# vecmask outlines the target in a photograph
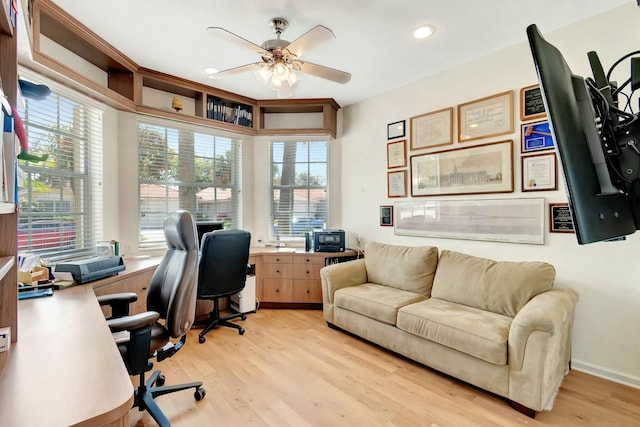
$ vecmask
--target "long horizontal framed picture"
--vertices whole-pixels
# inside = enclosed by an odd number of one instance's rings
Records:
[[[513,192],[513,142],[509,140],[499,142],[425,154],[411,156],[410,164],[411,170],[411,196],[452,195]]]
[[[410,129],[411,133],[410,146],[410,150],[416,150],[451,144],[453,143],[453,107],[443,109],[410,118]]]
[[[458,141],[463,142],[489,137],[513,133],[514,127],[513,101],[514,95],[513,90],[501,93],[462,104],[457,106],[458,128]]]
[[[545,205],[544,198],[519,198],[517,199],[490,199],[456,200],[424,199],[398,202],[394,202],[394,234],[399,235],[504,242],[534,244],[544,244]]]

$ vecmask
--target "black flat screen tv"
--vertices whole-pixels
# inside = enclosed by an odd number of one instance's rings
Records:
[[[640,121],[637,114],[619,110],[611,89],[616,85],[608,81],[594,52],[588,53],[595,79],[574,75],[559,50],[545,39],[535,25],[531,25],[526,29],[556,150],[562,169],[575,232],[579,244],[610,240],[619,240],[636,231],[640,225],[640,151],[638,147],[640,140]]]

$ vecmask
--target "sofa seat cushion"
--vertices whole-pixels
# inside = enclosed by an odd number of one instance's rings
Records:
[[[411,304],[401,308],[398,313],[397,327],[405,331],[486,361],[496,365],[507,365],[507,344],[512,318],[502,315],[442,300],[431,298],[431,299]]]
[[[393,325],[397,324],[396,323],[398,309],[406,305],[426,299],[424,295],[378,284],[370,283],[360,285],[351,286],[337,290],[334,295],[334,300],[335,306],[363,315],[378,321]]]

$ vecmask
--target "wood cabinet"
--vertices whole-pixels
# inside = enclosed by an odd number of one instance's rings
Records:
[[[256,295],[262,307],[290,307],[321,308],[322,302],[322,291],[320,275],[320,270],[324,267],[326,258],[354,257],[356,252],[350,251],[337,253],[309,252],[298,250],[294,252],[280,252],[276,249],[263,248],[253,248],[252,258],[256,267]]]

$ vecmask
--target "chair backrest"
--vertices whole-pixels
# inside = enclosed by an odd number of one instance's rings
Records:
[[[188,332],[195,318],[197,281],[198,269],[198,252],[196,227],[192,216],[187,210],[177,210],[168,215],[164,223],[164,230],[167,246],[167,251],[152,277],[147,296],[147,310],[159,312],[161,319],[165,319],[165,326],[173,338],[180,337]]]
[[[233,294],[239,292],[245,287],[251,235],[248,231],[227,229],[205,233],[201,242],[198,287],[198,298],[214,298]]]

